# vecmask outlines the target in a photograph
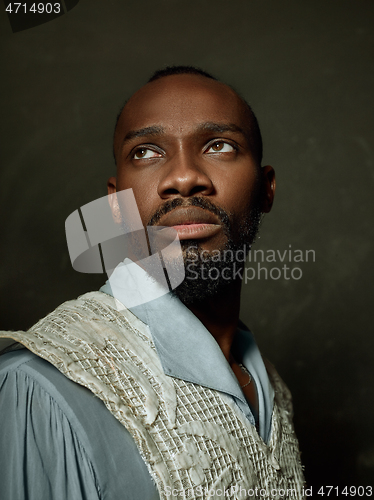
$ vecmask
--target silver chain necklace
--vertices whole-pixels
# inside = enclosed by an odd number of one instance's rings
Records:
[[[252,379],[251,375],[248,370],[243,364],[239,363],[238,364],[239,366],[244,373],[248,374],[249,378],[248,382],[240,387],[242,388],[242,389],[246,387],[251,383]]]

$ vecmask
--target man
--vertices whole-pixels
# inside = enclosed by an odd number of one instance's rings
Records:
[[[14,343],[2,358],[1,380],[2,454],[0,461],[0,482],[4,499],[52,499],[249,498],[303,497],[303,479],[297,441],[292,427],[290,395],[270,364],[265,366],[252,335],[239,320],[242,261],[236,256],[253,242],[262,214],[271,210],[275,187],[274,171],[270,166],[261,167],[262,145],[257,122],[251,109],[234,90],[194,67],[175,67],[157,72],[149,82],[131,97],[118,117],[113,144],[118,174],[107,181],[113,218],[117,219],[120,194],[132,189],[143,226],[173,228],[179,238],[186,271],[184,282],[172,291],[157,293],[160,283],[149,277],[140,259],[118,266],[100,292],[94,292],[62,305],[28,331],[2,334],[29,348],[13,351],[21,345]],[[154,300],[130,303],[132,298],[120,293],[128,287],[128,278],[138,290],[142,283],[155,290]],[[170,271],[178,259],[173,254],[165,265]]]

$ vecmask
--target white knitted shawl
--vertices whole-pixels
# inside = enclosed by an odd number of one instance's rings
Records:
[[[0,338],[11,338],[51,363],[70,379],[86,387],[102,400],[110,411],[130,432],[157,486],[161,499],[229,498],[234,499],[258,498],[276,500],[283,497],[302,499],[304,482],[297,439],[292,424],[292,409],[290,393],[272,366],[267,364],[268,373],[275,391],[271,438],[269,444],[265,444],[255,429],[228,396],[217,391],[165,375],[153,343],[144,324],[127,309],[117,311],[114,298],[100,292],[93,292],[63,304],[26,332],[0,332]]]

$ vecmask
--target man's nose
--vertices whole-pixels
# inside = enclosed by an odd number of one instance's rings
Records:
[[[207,195],[213,193],[214,187],[210,177],[199,160],[191,154],[187,154],[180,152],[167,162],[165,166],[164,174],[159,183],[158,190],[159,196],[164,199],[178,195],[182,197],[190,197],[198,194]]]

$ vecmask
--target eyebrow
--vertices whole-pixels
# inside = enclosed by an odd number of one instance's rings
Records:
[[[135,138],[138,138],[148,136],[155,136],[160,135],[164,132],[164,128],[159,126],[149,126],[151,127],[146,127],[141,129],[130,131],[128,132],[124,138],[122,143],[122,147],[128,142]]]
[[[228,132],[234,132],[239,133],[246,137],[246,133],[244,129],[234,124],[230,123],[229,124],[223,123],[223,124],[211,122],[207,122],[202,124],[198,127],[198,131],[207,131],[219,133]]]

